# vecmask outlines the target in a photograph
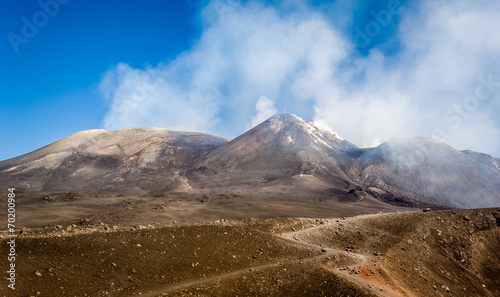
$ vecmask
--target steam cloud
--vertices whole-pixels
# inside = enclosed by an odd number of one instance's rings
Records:
[[[500,68],[500,42],[495,29],[500,27],[500,2],[494,0],[472,1],[441,1],[423,0],[401,7],[399,25],[391,41],[399,44],[397,52],[387,53],[383,44],[371,49],[367,55],[357,54],[350,27],[342,25],[303,1],[285,1],[281,4],[270,6],[257,2],[244,3],[213,0],[203,10],[201,16],[203,27],[202,35],[195,45],[172,61],[143,69],[134,69],[122,63],[105,73],[99,87],[103,97],[110,102],[110,109],[103,122],[105,129],[116,129],[128,126],[158,126],[172,129],[202,131],[227,136],[235,136],[276,112],[291,112],[303,117],[314,115],[315,120],[327,125],[343,137],[361,146],[373,146],[392,138],[421,136],[437,138],[461,149],[472,149],[500,156],[500,121],[497,116],[500,106]],[[330,7],[340,16],[353,15],[348,1],[339,0]],[[343,23],[353,22],[344,18]]]
[[[272,116],[278,112],[274,106],[274,102],[265,96],[261,96],[258,100],[255,107],[256,111],[256,113],[252,118],[251,127],[255,126],[266,120],[268,118]]]

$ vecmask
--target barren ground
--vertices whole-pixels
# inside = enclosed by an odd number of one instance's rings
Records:
[[[0,277],[0,296],[280,296],[500,296],[500,209],[488,209],[397,213],[397,209],[373,209],[374,201],[353,201],[342,204],[324,201],[245,199],[236,195],[220,194],[176,194],[153,197],[80,197],[71,193],[58,195],[49,203],[37,195],[21,197],[18,208],[19,223],[30,222],[17,238],[17,279],[15,292],[7,289],[6,273]],[[0,254],[7,255],[6,232],[1,232]],[[7,257],[1,257],[0,266],[7,268]],[[75,214],[82,219],[74,220]]]

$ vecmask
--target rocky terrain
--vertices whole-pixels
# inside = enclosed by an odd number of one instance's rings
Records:
[[[498,296],[500,292],[500,208],[490,209],[395,213],[364,215],[347,218],[284,218],[233,220],[199,223],[143,224],[111,224],[88,221],[45,228],[24,229],[18,233],[18,278],[16,291],[8,291],[5,274],[0,280],[0,296],[275,296]],[[7,254],[6,232],[1,232],[0,254]],[[0,265],[7,267],[6,257],[2,257]]]
[[[173,192],[137,195],[131,194],[91,194],[67,192],[58,193],[44,192],[16,191],[16,220],[18,228],[36,228],[52,226],[84,223],[97,224],[101,223],[114,224],[125,224],[138,223],[142,224],[182,222],[186,223],[201,222],[209,222],[221,219],[239,219],[285,217],[316,217],[349,216],[387,212],[415,210],[409,208],[393,206],[370,197],[361,200],[354,191],[339,197],[333,197],[329,195],[310,194],[302,193],[299,200],[290,195],[268,196],[259,194],[253,195],[244,195],[228,193],[195,193]],[[7,212],[0,212],[0,221],[7,222]],[[7,200],[3,198],[0,202],[0,208],[7,209]],[[0,190],[0,197],[7,197],[7,191]],[[0,225],[0,230],[5,230],[7,225]]]
[[[15,188],[17,283],[15,292],[7,289],[7,274],[0,275],[0,296],[426,296],[500,296],[500,160],[481,153],[457,150],[441,142],[426,138],[394,139],[373,148],[361,148],[289,113],[274,116],[233,140],[201,133],[173,131],[157,128],[128,128],[115,131],[95,130],[80,132],[28,154],[0,162],[0,196],[8,197],[7,188]],[[5,224],[0,226],[0,253],[8,255],[7,233]],[[8,267],[7,257],[1,257],[0,267]],[[0,199],[0,208],[7,209],[7,199]],[[7,222],[7,212],[0,212],[0,221]]]
[[[300,199],[328,196],[338,199],[350,193],[360,199],[372,197],[394,205],[414,207],[430,207],[435,209],[493,207],[500,205],[500,161],[490,156],[470,151],[460,152],[441,142],[423,138],[391,140],[374,148],[359,148],[336,135],[320,129],[311,122],[306,122],[292,114],[278,114],[233,140],[200,133],[174,131],[157,128],[127,128],[115,131],[95,130],[80,132],[28,154],[0,162],[0,189],[11,187],[26,191],[94,193],[117,193],[138,195],[171,192],[257,194],[278,197],[284,195]]]

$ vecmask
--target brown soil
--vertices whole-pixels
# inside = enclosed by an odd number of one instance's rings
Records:
[[[16,191],[17,229],[25,227],[32,228],[83,223],[88,224],[144,224],[182,222],[211,222],[221,219],[235,219],[291,217],[327,218],[341,216],[351,216],[382,212],[408,211],[413,209],[393,206],[379,201],[373,198],[344,200],[345,197],[331,194],[299,193],[283,195],[274,194],[264,195],[257,195],[226,193],[163,193],[135,195],[116,193],[88,194]],[[0,207],[5,210],[7,206],[7,199],[0,199]],[[6,222],[7,218],[6,212],[2,211],[0,215],[0,222]],[[7,197],[7,191],[0,189],[0,197]],[[6,225],[0,223],[0,230],[6,230]]]
[[[500,296],[500,209],[490,209],[372,214],[343,218],[325,218],[334,205],[323,202],[312,202],[323,218],[269,218],[207,221],[213,214],[189,218],[200,222],[152,223],[163,215],[171,219],[172,209],[157,213],[149,210],[155,203],[162,204],[173,197],[149,197],[150,201],[141,202],[146,197],[111,197],[116,203],[92,213],[90,206],[96,197],[80,197],[76,199],[62,195],[59,202],[40,201],[41,215],[36,223],[40,224],[51,208],[58,203],[62,206],[74,203],[88,203],[91,216],[73,223],[58,216],[47,221],[47,225],[63,224],[52,227],[26,229],[18,233],[16,266],[17,280],[15,291],[8,289],[5,272],[0,278],[0,296],[272,296]],[[194,208],[198,205],[223,205],[225,195],[208,195],[207,202],[196,201],[200,196],[176,201]],[[243,204],[243,198],[229,196],[228,209],[233,208],[233,215],[237,214],[238,201]],[[0,232],[0,255],[7,255],[6,232]],[[191,216],[204,213],[204,206],[195,211],[185,209]],[[7,268],[7,256],[0,259],[0,267]],[[23,210],[22,220],[31,221]],[[296,201],[287,201],[290,210]],[[81,214],[82,208],[76,206],[75,210]],[[123,204],[126,199],[131,204]]]

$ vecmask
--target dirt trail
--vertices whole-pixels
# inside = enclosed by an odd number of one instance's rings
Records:
[[[347,266],[332,268],[321,265],[321,267],[342,277],[350,282],[352,282],[376,295],[384,297],[389,296],[394,296],[380,287],[352,274],[349,272],[362,265],[369,265],[377,262],[377,258],[373,256],[361,254],[306,242],[298,237],[300,235],[306,235],[319,229],[336,224],[337,222],[328,220],[326,224],[311,227],[300,230],[278,234],[272,234],[276,237],[290,241],[296,244],[303,245],[313,249],[324,251],[321,255],[306,259],[299,259],[273,263],[241,269],[226,273],[200,279],[190,280],[181,282],[148,292],[143,293],[142,296],[149,297],[160,296],[164,293],[171,293],[191,287],[219,281],[240,275],[250,271],[266,269],[282,265],[299,263],[314,262],[330,256],[341,255],[345,255],[352,259],[358,260],[355,264]]]
[[[312,262],[316,261],[327,256],[334,255],[334,253],[325,253],[311,258],[305,259],[301,259],[285,261],[256,266],[249,267],[222,274],[204,278],[200,279],[190,280],[177,283],[164,288],[155,290],[150,292],[144,293],[141,295],[148,297],[161,295],[163,293],[170,293],[178,291],[185,288],[201,285],[222,280],[236,276],[251,271],[263,270],[264,269],[276,267],[282,265],[293,264],[301,262],[303,263]]]
[[[278,235],[281,238],[289,240],[304,245],[318,249],[325,249],[330,255],[337,254],[347,255],[352,259],[359,259],[357,263],[350,265],[341,267],[333,268],[322,265],[321,267],[356,284],[362,288],[367,288],[370,292],[382,297],[391,296],[396,296],[388,292],[384,289],[363,279],[352,274],[352,271],[360,266],[373,264],[379,262],[376,256],[368,255],[332,248],[307,242],[299,235],[307,235],[315,231],[338,224],[340,223],[340,219],[330,219],[323,222],[320,225],[296,231],[289,232]],[[355,217],[349,218],[350,221],[373,216],[375,216],[371,214],[367,215],[362,215]]]
[[[236,276],[243,273],[248,272],[250,269],[255,270],[270,268],[278,266],[283,263],[272,263],[270,264],[256,266],[248,268],[241,269],[227,273],[213,276],[199,279],[185,281],[174,284],[165,288],[155,290],[147,293],[143,293],[142,296],[149,297],[161,295],[163,293],[170,293],[178,291],[185,288],[202,285],[208,283],[219,281],[225,279]]]

